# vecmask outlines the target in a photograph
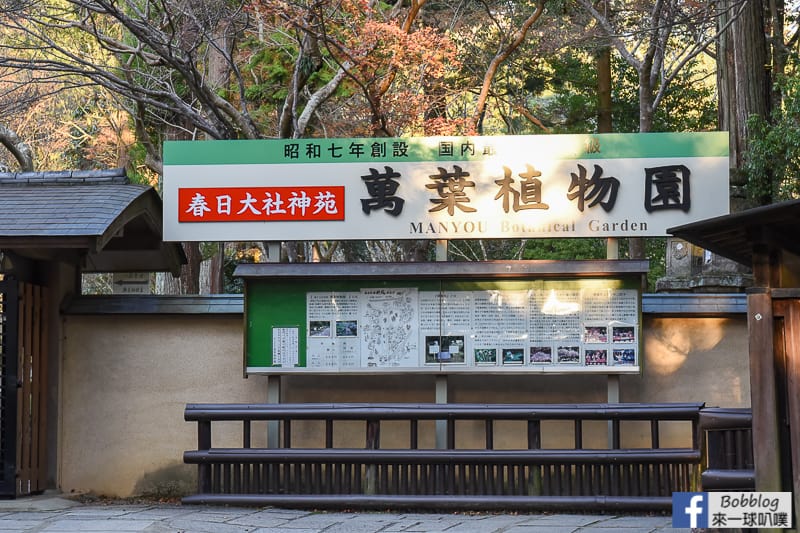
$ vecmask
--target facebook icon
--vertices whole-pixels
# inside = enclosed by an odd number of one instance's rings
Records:
[[[677,492],[672,494],[672,528],[708,528],[708,497],[707,493],[701,492]]]

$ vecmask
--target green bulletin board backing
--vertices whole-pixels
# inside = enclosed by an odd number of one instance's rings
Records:
[[[466,263],[428,264],[416,275],[413,266],[401,266],[398,272],[397,264],[357,265],[349,273],[347,264],[310,264],[290,266],[277,264],[241,265],[236,274],[245,279],[245,372],[255,374],[320,373],[411,373],[415,372],[446,373],[469,372],[502,373],[550,372],[555,373],[636,373],[640,371],[641,337],[641,290],[642,262],[632,268],[622,268],[623,272],[609,272],[609,265],[621,266],[623,261],[600,261],[599,272],[583,267],[579,272],[569,273],[569,262],[554,267],[550,264],[542,271],[530,267],[531,262],[519,269],[517,262],[505,262],[484,268],[472,266],[465,268]],[[533,364],[532,346],[542,343],[526,341],[523,364],[510,365],[498,354],[496,364],[478,364],[472,353],[467,354],[465,363],[426,364],[425,332],[419,334],[419,364],[397,368],[355,364],[346,368],[311,366],[308,359],[309,325],[308,294],[349,294],[354,301],[362,290],[393,289],[409,290],[419,295],[435,293],[448,296],[451,306],[479,295],[501,295],[522,292],[541,294],[609,290],[609,294],[626,293],[629,302],[635,298],[635,322],[628,327],[634,339],[625,339],[626,345],[615,345],[611,337],[612,326],[605,328],[608,339],[602,347],[607,351],[607,363],[598,365],[580,364],[558,364],[553,355],[553,364]],[[273,333],[275,329],[296,331],[297,356],[295,364],[273,364]],[[623,353],[615,348],[627,348],[626,352],[635,353],[635,360],[616,365],[611,354]],[[362,315],[358,325],[359,336],[366,328]],[[558,342],[551,341],[552,351],[557,351]],[[461,332],[464,338],[475,332]],[[358,346],[358,339],[350,339],[354,346]],[[338,333],[331,333],[331,344]],[[439,330],[439,335],[450,335],[445,331]],[[461,349],[466,352],[463,339]]]

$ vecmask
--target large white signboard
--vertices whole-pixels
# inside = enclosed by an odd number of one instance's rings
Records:
[[[665,236],[668,228],[728,213],[728,137],[726,133],[653,133],[631,134],[458,137],[165,142],[164,147],[164,240],[177,241],[507,238]]]

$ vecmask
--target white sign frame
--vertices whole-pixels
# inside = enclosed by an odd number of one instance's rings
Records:
[[[726,133],[662,134],[624,134],[385,139],[315,139],[244,141],[206,141],[165,143],[163,187],[165,241],[331,240],[598,237],[666,237],[668,228],[729,213],[729,165]],[[289,203],[303,193],[303,187],[310,191],[305,205]],[[326,187],[337,191],[337,199],[325,203]],[[236,212],[257,213],[252,220],[237,220]],[[186,221],[192,214],[187,198],[195,200],[196,218]],[[331,215],[326,220],[313,220],[312,212]],[[400,146],[404,148],[390,155],[380,155]],[[383,147],[375,155],[368,152],[374,146]],[[222,219],[207,222],[211,212]]]

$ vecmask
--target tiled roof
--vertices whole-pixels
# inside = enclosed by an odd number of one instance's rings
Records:
[[[91,185],[19,187],[7,187],[0,184],[0,236],[73,236],[77,235],[94,236],[102,236],[128,206],[151,188],[138,185],[123,185],[113,184]]]
[[[184,255],[177,245],[162,243],[162,204],[159,195],[152,187],[130,183],[124,169],[98,171],[76,171],[0,173],[0,248],[12,250],[23,255],[46,249],[83,249],[88,252],[90,265],[102,265],[98,268],[126,268],[126,260],[118,255],[129,251],[127,264],[136,265],[133,270],[149,269],[177,271]],[[142,261],[137,253],[150,254],[153,260]],[[98,256],[107,248],[109,252],[103,257]],[[131,233],[137,238],[128,239]]]
[[[795,255],[800,255],[800,200],[791,200],[700,221],[668,229],[669,233],[710,251],[738,262],[749,267],[753,265],[753,250],[755,246],[768,246],[770,250],[786,250]]]

